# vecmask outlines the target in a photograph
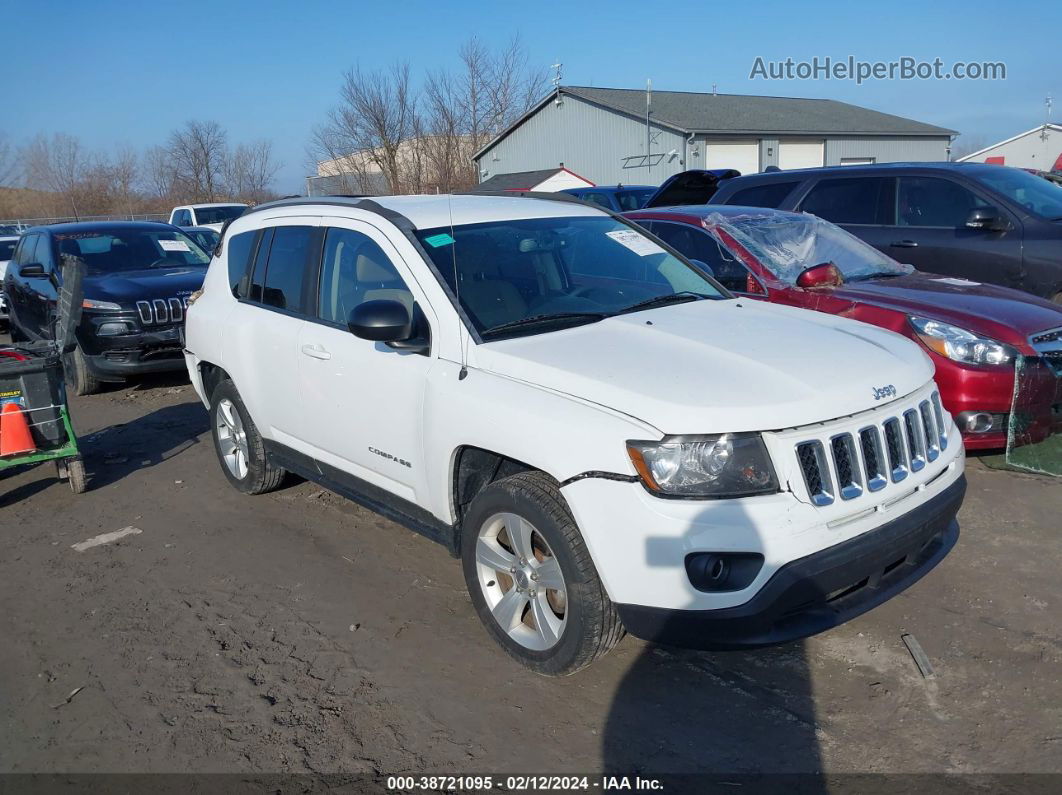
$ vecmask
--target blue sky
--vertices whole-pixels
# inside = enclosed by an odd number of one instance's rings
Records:
[[[368,68],[408,59],[417,73],[455,64],[458,47],[473,32],[489,44],[520,34],[533,61],[544,66],[562,60],[566,84],[641,88],[650,77],[656,89],[708,91],[715,82],[720,92],[833,98],[955,129],[990,143],[1042,123],[1046,94],[1056,97],[1054,120],[1062,120],[1062,73],[1057,60],[1057,36],[1062,27],[1062,2],[967,2],[940,9],[927,2],[761,3],[533,2],[348,2],[257,0],[214,0],[210,3],[1,1],[8,27],[0,75],[5,100],[0,129],[17,143],[39,132],[65,131],[102,150],[125,142],[141,148],[164,141],[170,130],[192,118],[216,120],[228,130],[231,143],[269,137],[282,164],[276,187],[283,192],[299,191],[307,168],[306,145],[312,129],[335,102],[342,73],[356,62]],[[748,79],[755,58],[809,60],[814,56],[889,61],[908,55],[923,60],[1006,62],[1006,81],[874,81],[861,85],[833,80],[768,82]]]

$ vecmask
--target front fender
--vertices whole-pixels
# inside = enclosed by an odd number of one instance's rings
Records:
[[[424,399],[424,460],[432,463],[428,473],[430,510],[439,518],[451,524],[457,518],[452,499],[453,468],[458,449],[470,445],[513,458],[542,471],[561,482],[590,470],[632,476],[636,474],[623,444],[630,438],[660,438],[662,433],[647,423],[595,404],[492,373],[469,368],[465,378],[460,378],[460,365],[444,361],[431,371]]]

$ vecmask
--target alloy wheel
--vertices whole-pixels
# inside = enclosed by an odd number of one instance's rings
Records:
[[[559,563],[545,539],[530,522],[513,513],[500,513],[492,516],[482,525],[476,539],[476,560],[477,578],[486,603],[494,618],[511,639],[525,648],[543,652],[558,643],[567,624],[567,598],[566,585]]]

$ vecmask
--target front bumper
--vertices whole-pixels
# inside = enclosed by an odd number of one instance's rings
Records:
[[[955,545],[960,531],[955,518],[965,494],[966,483],[964,475],[926,503],[872,531],[807,556],[779,568],[755,596],[745,604],[716,610],[672,610],[628,604],[616,605],[624,625],[629,633],[649,641],[700,649],[741,649],[789,642],[827,630],[860,615],[900,593],[937,565]]]
[[[111,336],[101,336],[97,334],[86,334],[84,323],[79,331],[78,339],[90,370],[95,377],[104,381],[119,381],[134,375],[184,370],[185,365],[180,339],[180,326],[175,325],[165,328]]]

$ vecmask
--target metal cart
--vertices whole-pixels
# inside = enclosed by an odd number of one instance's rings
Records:
[[[84,492],[87,485],[84,466],[70,419],[64,379],[63,357],[75,347],[74,331],[80,319],[84,265],[80,259],[64,256],[59,296],[55,309],[55,339],[11,345],[0,349],[0,471],[16,466],[55,461],[59,479],[68,482],[75,494]]]

